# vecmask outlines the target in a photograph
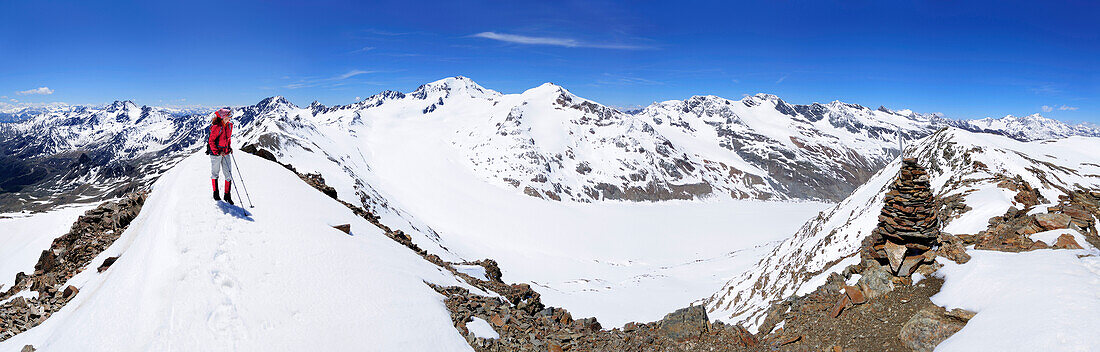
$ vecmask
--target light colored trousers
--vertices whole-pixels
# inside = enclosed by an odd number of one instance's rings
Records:
[[[225,180],[232,180],[231,161],[231,155],[210,155],[211,165],[211,179],[217,179],[219,175],[219,168],[225,177]]]

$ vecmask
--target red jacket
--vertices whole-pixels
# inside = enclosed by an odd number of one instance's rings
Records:
[[[233,126],[231,122],[226,122],[220,125],[211,125],[208,143],[209,149],[213,155],[225,155],[229,153],[230,149],[230,140]]]

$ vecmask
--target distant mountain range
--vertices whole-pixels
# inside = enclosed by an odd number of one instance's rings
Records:
[[[265,98],[255,105],[236,108],[240,141],[261,142],[277,155],[291,143],[316,142],[305,134],[349,132],[356,125],[368,125],[382,120],[439,119],[438,128],[453,129],[452,146],[461,150],[469,167],[487,181],[531,196],[555,200],[585,202],[605,200],[651,201],[702,198],[842,200],[898,155],[898,133],[906,142],[925,137],[945,126],[1004,135],[1023,141],[1080,135],[1100,137],[1100,129],[1085,125],[1070,125],[1037,115],[961,121],[905,110],[873,109],[837,101],[825,104],[791,105],[775,95],[759,94],[734,100],[709,95],[656,103],[628,114],[572,94],[551,82],[518,94],[504,94],[482,87],[466,77],[452,77],[423,85],[409,94],[387,91],[352,104],[328,107],[316,102],[302,109],[281,97]],[[118,101],[105,106],[54,106],[5,110],[3,118],[20,122],[0,124],[0,205],[52,204],[48,199],[98,199],[119,189],[147,183],[180,156],[199,150],[209,114],[187,109],[140,107],[129,101]],[[348,157],[354,153],[344,150],[323,150],[331,156]]]

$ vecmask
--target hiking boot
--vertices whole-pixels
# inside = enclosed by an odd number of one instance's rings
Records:
[[[226,192],[223,197],[226,202],[232,205],[236,205],[235,204],[233,201],[229,192]]]
[[[217,190],[214,190],[213,192],[213,196],[214,200],[218,201],[222,200],[221,199]]]

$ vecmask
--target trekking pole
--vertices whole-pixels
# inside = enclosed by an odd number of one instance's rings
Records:
[[[235,167],[237,171],[237,174],[241,182],[241,185],[245,192],[250,208],[255,208],[251,201],[250,196],[245,185],[243,181],[243,176],[240,172],[239,167],[232,152],[230,154],[231,158]],[[239,198],[239,190],[238,193],[238,200]]]

